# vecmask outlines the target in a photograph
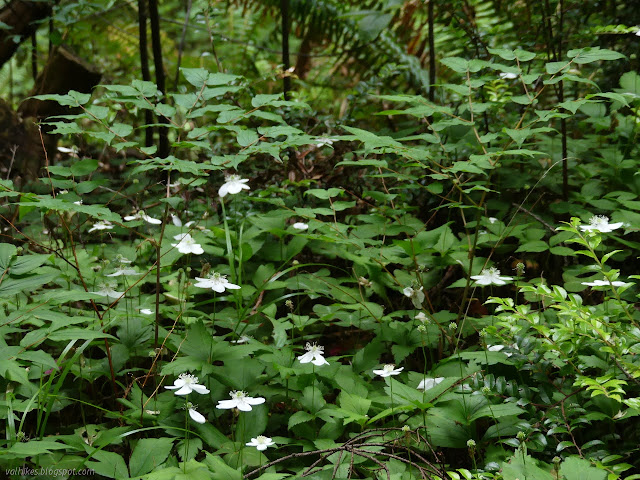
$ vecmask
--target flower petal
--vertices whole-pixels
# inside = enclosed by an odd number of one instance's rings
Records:
[[[200,424],[204,424],[206,421],[205,417],[194,409],[192,408],[190,409],[189,410],[189,414],[192,419],[196,422]]]
[[[203,385],[197,384],[193,384],[195,385],[191,385],[192,390],[200,394],[206,394],[210,393],[210,390],[208,389]]]
[[[216,408],[221,409],[231,409],[236,408],[238,401],[234,399],[232,400],[220,400],[217,405]]]

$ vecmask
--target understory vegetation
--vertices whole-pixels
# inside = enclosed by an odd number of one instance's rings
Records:
[[[638,26],[607,24],[606,8],[581,24],[579,6],[551,0],[547,13],[527,20],[548,33],[545,43],[522,30],[526,8],[491,2],[449,2],[455,14],[436,1],[437,79],[434,83],[401,27],[412,4],[416,32],[428,7],[407,2],[292,2],[292,46],[312,58],[312,65],[291,67],[280,58],[279,8],[268,2],[188,2],[166,2],[163,23],[179,17],[180,57],[165,54],[172,77],[166,90],[138,75],[136,49],[118,51],[111,21],[101,50],[90,42],[92,14],[117,7],[121,2],[59,2],[51,16],[61,38],[93,52],[109,72],[91,93],[38,93],[32,97],[63,112],[40,121],[41,135],[56,139],[57,149],[42,139],[42,167],[35,178],[15,172],[22,152],[14,149],[0,183],[0,416],[4,429],[0,447],[0,478],[226,479],[318,479],[640,480],[640,314],[638,310],[640,232],[640,76],[637,71]],[[351,38],[318,28],[320,8],[338,8],[334,23],[355,32]],[[469,4],[476,10],[476,24],[454,22]],[[255,42],[241,47],[230,40],[234,35]],[[29,81],[11,93],[28,97]],[[359,59],[375,48],[369,69]],[[252,59],[240,51],[257,46]],[[11,75],[25,74],[17,62]],[[161,155],[163,135],[170,149]]]

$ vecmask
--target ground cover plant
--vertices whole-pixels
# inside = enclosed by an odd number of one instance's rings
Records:
[[[483,55],[455,45],[438,57],[438,83],[405,57],[357,80],[346,96],[333,99],[341,114],[316,102],[314,86],[287,76],[287,68],[222,67],[217,56],[203,67],[187,54],[171,89],[145,79],[114,76],[88,93],[37,93],[32,98],[61,109],[40,122],[41,134],[57,138],[57,151],[41,136],[45,162],[38,178],[5,176],[0,182],[0,414],[4,427],[0,458],[3,475],[10,478],[259,479],[629,479],[640,478],[640,315],[637,308],[640,190],[637,178],[640,78],[617,47],[583,45],[550,53],[513,41],[514,30],[495,24],[496,11],[479,2],[477,28],[485,34]],[[339,17],[361,35],[334,43],[339,52],[364,40],[391,42],[395,10],[390,6]],[[230,24],[247,14],[231,3],[223,13],[208,2],[189,2],[188,12],[213,39],[210,21],[227,17]],[[84,8],[98,7],[63,2],[52,15],[58,25],[74,25]],[[599,26],[607,34],[636,38],[636,26]],[[242,28],[263,39],[262,24],[247,20]],[[441,31],[455,39],[459,28],[443,23]],[[422,78],[424,90],[405,88]],[[87,27],[72,32],[85,41]]]

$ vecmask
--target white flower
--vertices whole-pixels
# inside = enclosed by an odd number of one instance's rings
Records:
[[[145,315],[152,315],[154,313],[151,309],[145,308],[141,309],[140,308],[140,313],[144,314]]]
[[[189,233],[174,235],[174,240],[179,240],[179,243],[175,244],[170,244],[174,247],[177,247],[179,252],[185,254],[191,253],[199,255],[205,253],[200,244],[196,243]]]
[[[241,335],[239,339],[231,341],[231,343],[238,344],[248,343],[252,338],[252,337],[244,335]]]
[[[640,28],[635,34],[635,35],[640,37]]]
[[[263,451],[267,449],[267,447],[275,445],[275,442],[269,437],[264,436],[260,435],[257,437],[251,439],[251,442],[246,443],[246,446],[256,447],[258,451]]]
[[[498,352],[502,351],[505,347],[504,345],[487,345],[487,350],[493,352]],[[512,353],[504,352],[503,353],[508,357],[512,356]]]
[[[127,267],[123,265],[122,265],[118,267],[114,273],[106,275],[107,277],[126,276],[138,275],[141,273],[139,273],[135,270]]]
[[[323,357],[324,347],[322,346],[318,346],[316,343],[312,344],[307,342],[305,346],[306,353],[298,357],[298,360],[303,364],[310,362],[317,366],[325,365],[329,365],[329,362]]]
[[[420,389],[425,390],[425,391],[430,389],[441,383],[445,379],[444,377],[440,377],[432,378],[427,377],[421,381],[417,388]]]
[[[124,292],[115,291],[115,284],[107,283],[99,285],[99,290],[93,293],[97,294],[101,296],[107,297],[107,299],[117,299],[124,295]]]
[[[309,225],[301,222],[297,222],[292,225],[293,228],[299,230],[307,230]]]
[[[403,289],[403,294],[411,299],[414,306],[416,309],[422,308],[422,304],[425,298],[425,295],[423,291],[423,287],[421,287],[417,290],[411,287],[407,287]]]
[[[162,412],[159,410],[145,410],[145,414],[146,413],[150,415],[158,415]]]
[[[165,386],[166,389],[178,389],[175,393],[175,395],[188,395],[194,391],[200,394],[206,394],[210,392],[206,387],[198,383],[198,377],[186,373],[182,373],[174,382],[174,386]]]
[[[228,194],[237,194],[243,189],[249,190],[251,188],[246,184],[249,180],[247,179],[243,179],[238,175],[233,174],[225,176],[225,182],[220,188],[218,193],[220,197],[224,197]]]
[[[249,397],[246,392],[242,391],[230,391],[231,400],[220,400],[216,408],[221,409],[228,409],[237,408],[242,411],[251,411],[253,405],[259,405],[265,403],[265,398],[261,397]]]
[[[191,418],[196,422],[200,424],[204,424],[206,422],[206,418],[196,410],[196,406],[188,402],[187,404],[188,412]]]
[[[70,154],[74,156],[76,156],[78,151],[77,147],[67,148],[62,146],[58,146],[60,147],[57,147],[57,150],[62,153]]]
[[[614,230],[623,226],[623,222],[621,222],[610,224],[609,222],[609,218],[605,216],[596,215],[591,217],[589,221],[589,225],[581,225],[580,228],[583,231],[594,231],[604,233],[610,232]]]
[[[81,205],[83,204],[83,200],[82,199],[74,202],[73,203],[77,205]]]
[[[126,221],[133,221],[135,220],[142,219],[147,222],[151,224],[162,224],[162,221],[146,215],[144,211],[140,211],[135,214],[130,216],[125,216],[124,219]]]
[[[320,137],[316,138],[315,143],[317,147],[330,146],[336,141],[336,139],[324,137]]]
[[[105,220],[106,221],[100,221],[95,223],[92,228],[88,231],[90,233],[96,230],[104,230],[113,229],[114,227],[110,222]]]
[[[429,319],[428,318],[425,314],[424,312],[420,312],[415,316],[415,320],[417,320],[424,324],[427,323]]]
[[[518,74],[512,73],[503,72],[499,74],[499,77],[504,80],[507,80],[514,79],[518,78]]]
[[[399,369],[394,369],[395,365],[391,364],[385,364],[382,370],[373,370],[373,373],[382,377],[394,376],[400,374],[400,373],[403,369],[403,367],[397,368]]]
[[[237,285],[231,283],[227,280],[226,275],[223,275],[217,272],[213,272],[209,274],[207,278],[202,278],[196,277],[197,282],[194,286],[201,288],[209,288],[218,293],[223,293],[227,289],[240,289],[241,287]]]
[[[631,285],[632,284],[620,281],[613,281],[609,282],[608,280],[596,280],[592,282],[583,282],[580,284],[593,287],[606,286],[622,287]]]
[[[500,271],[494,267],[490,267],[492,268],[482,270],[480,275],[471,276],[471,279],[476,280],[477,285],[485,286],[493,284],[496,285],[505,285],[507,280],[508,282],[514,278],[500,275]]]
[[[493,217],[489,217],[488,220],[490,224],[493,224],[497,222],[498,220],[497,218]]]

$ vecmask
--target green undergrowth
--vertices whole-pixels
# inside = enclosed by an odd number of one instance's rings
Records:
[[[191,88],[163,99],[153,84],[105,85],[93,96],[75,93],[39,97],[70,107],[69,114],[46,121],[66,146],[84,149],[47,167],[42,179],[19,192],[9,180],[0,181],[3,242],[0,246],[0,416],[5,426],[0,455],[1,468],[92,469],[92,478],[198,479],[283,478],[342,479],[639,479],[640,335],[636,298],[640,182],[636,179],[639,75],[627,72],[614,92],[601,92],[591,77],[601,62],[621,59],[614,51],[587,48],[569,51],[564,61],[545,63],[529,51],[495,49],[490,60],[443,59],[451,82],[440,85],[437,104],[415,95],[370,95],[378,115],[394,119],[397,128],[369,130],[364,119],[309,129],[315,112],[303,102],[255,92],[245,78],[198,69],[181,70]],[[165,159],[141,143],[144,109],[166,118],[173,152]],[[560,122],[584,133],[570,138],[567,158],[562,157]],[[553,90],[561,81],[572,98],[559,103]]]

